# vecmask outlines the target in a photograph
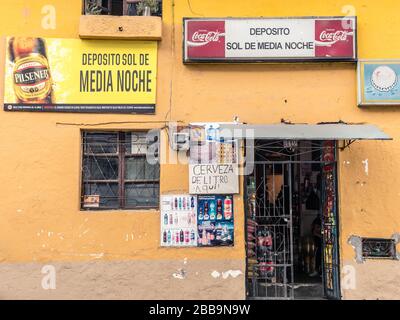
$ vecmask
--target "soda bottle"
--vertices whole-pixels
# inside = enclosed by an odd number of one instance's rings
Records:
[[[232,216],[232,201],[230,197],[228,196],[227,196],[224,201],[224,217],[226,220],[230,220]]]
[[[199,212],[198,217],[199,221],[203,220],[204,218],[203,211],[202,207],[199,207]]]
[[[216,218],[217,220],[221,220],[223,218],[222,211],[222,201],[221,199],[217,199],[217,210],[216,208],[217,213]]]
[[[204,220],[209,220],[209,211],[208,202],[207,200],[204,204]]]
[[[168,223],[168,216],[166,212],[164,215],[164,225],[167,225]]]
[[[191,208],[194,208],[195,207],[194,198],[192,195],[190,203]]]
[[[211,200],[210,203],[210,220],[215,220],[216,216],[216,214],[215,201]]]
[[[168,230],[167,237],[167,241],[170,245],[172,239],[171,238],[171,232],[172,231]]]

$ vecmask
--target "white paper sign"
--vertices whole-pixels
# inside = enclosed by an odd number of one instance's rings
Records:
[[[239,169],[237,163],[232,163],[228,164],[189,164],[189,194],[234,194],[239,193]]]

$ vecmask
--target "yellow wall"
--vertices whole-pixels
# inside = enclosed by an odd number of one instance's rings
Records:
[[[194,65],[186,66],[182,64],[182,17],[255,16],[285,16],[344,15],[348,1],[306,1],[292,0],[284,1],[254,0],[250,2],[226,0],[164,0],[163,38],[159,45],[157,108],[156,115],[131,115],[24,113],[0,112],[1,199],[0,214],[0,262],[55,261],[74,261],[95,259],[180,259],[187,257],[194,259],[244,259],[243,206],[240,196],[235,197],[235,248],[159,249],[159,213],[154,211],[144,212],[125,211],[79,212],[80,162],[80,129],[88,128],[82,125],[68,126],[57,123],[94,124],[104,122],[179,120],[185,123],[197,121],[232,121],[234,115],[238,115],[241,121],[252,123],[277,123],[282,118],[295,122],[306,123],[341,120],[351,122],[364,122],[376,124],[396,140],[389,142],[357,142],[346,151],[340,153],[341,231],[342,259],[351,259],[355,253],[346,242],[350,235],[389,237],[400,228],[400,218],[397,211],[400,194],[396,177],[400,175],[400,143],[396,107],[374,107],[359,109],[356,104],[356,68],[354,64],[327,63],[323,64],[241,65]],[[81,8],[81,0],[38,0],[32,1],[10,0],[3,3],[0,22],[0,29],[3,35],[23,35],[76,38]],[[400,46],[399,2],[386,0],[378,1],[352,1],[358,20],[358,50],[360,58],[399,58]],[[182,165],[163,165],[161,171],[161,191],[187,190],[187,167]],[[41,9],[45,5],[55,5],[57,17],[55,30],[43,30]],[[112,129],[131,129],[160,127],[160,124],[121,123],[94,127]],[[2,42],[0,76],[3,82],[4,46]],[[368,176],[362,163],[367,158],[369,163]]]

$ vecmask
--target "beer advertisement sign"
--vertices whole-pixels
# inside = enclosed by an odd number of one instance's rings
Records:
[[[358,62],[358,106],[375,105],[400,105],[400,84],[399,80],[400,74],[400,60],[367,60]]]
[[[157,42],[143,41],[113,41],[39,38],[27,37],[7,37],[6,53],[4,111],[74,112],[95,113],[130,113],[151,114],[155,113],[157,67]]]
[[[295,17],[291,18],[211,18],[204,19],[198,18],[184,18],[184,53],[183,58],[185,63],[218,62],[261,62],[292,61],[355,61],[357,57],[356,52],[356,17]]]

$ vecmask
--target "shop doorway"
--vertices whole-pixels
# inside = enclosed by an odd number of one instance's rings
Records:
[[[245,178],[246,194],[246,248],[247,298],[252,299],[322,299],[327,298],[340,299],[339,276],[337,187],[336,141],[290,141],[254,140],[254,172]]]

